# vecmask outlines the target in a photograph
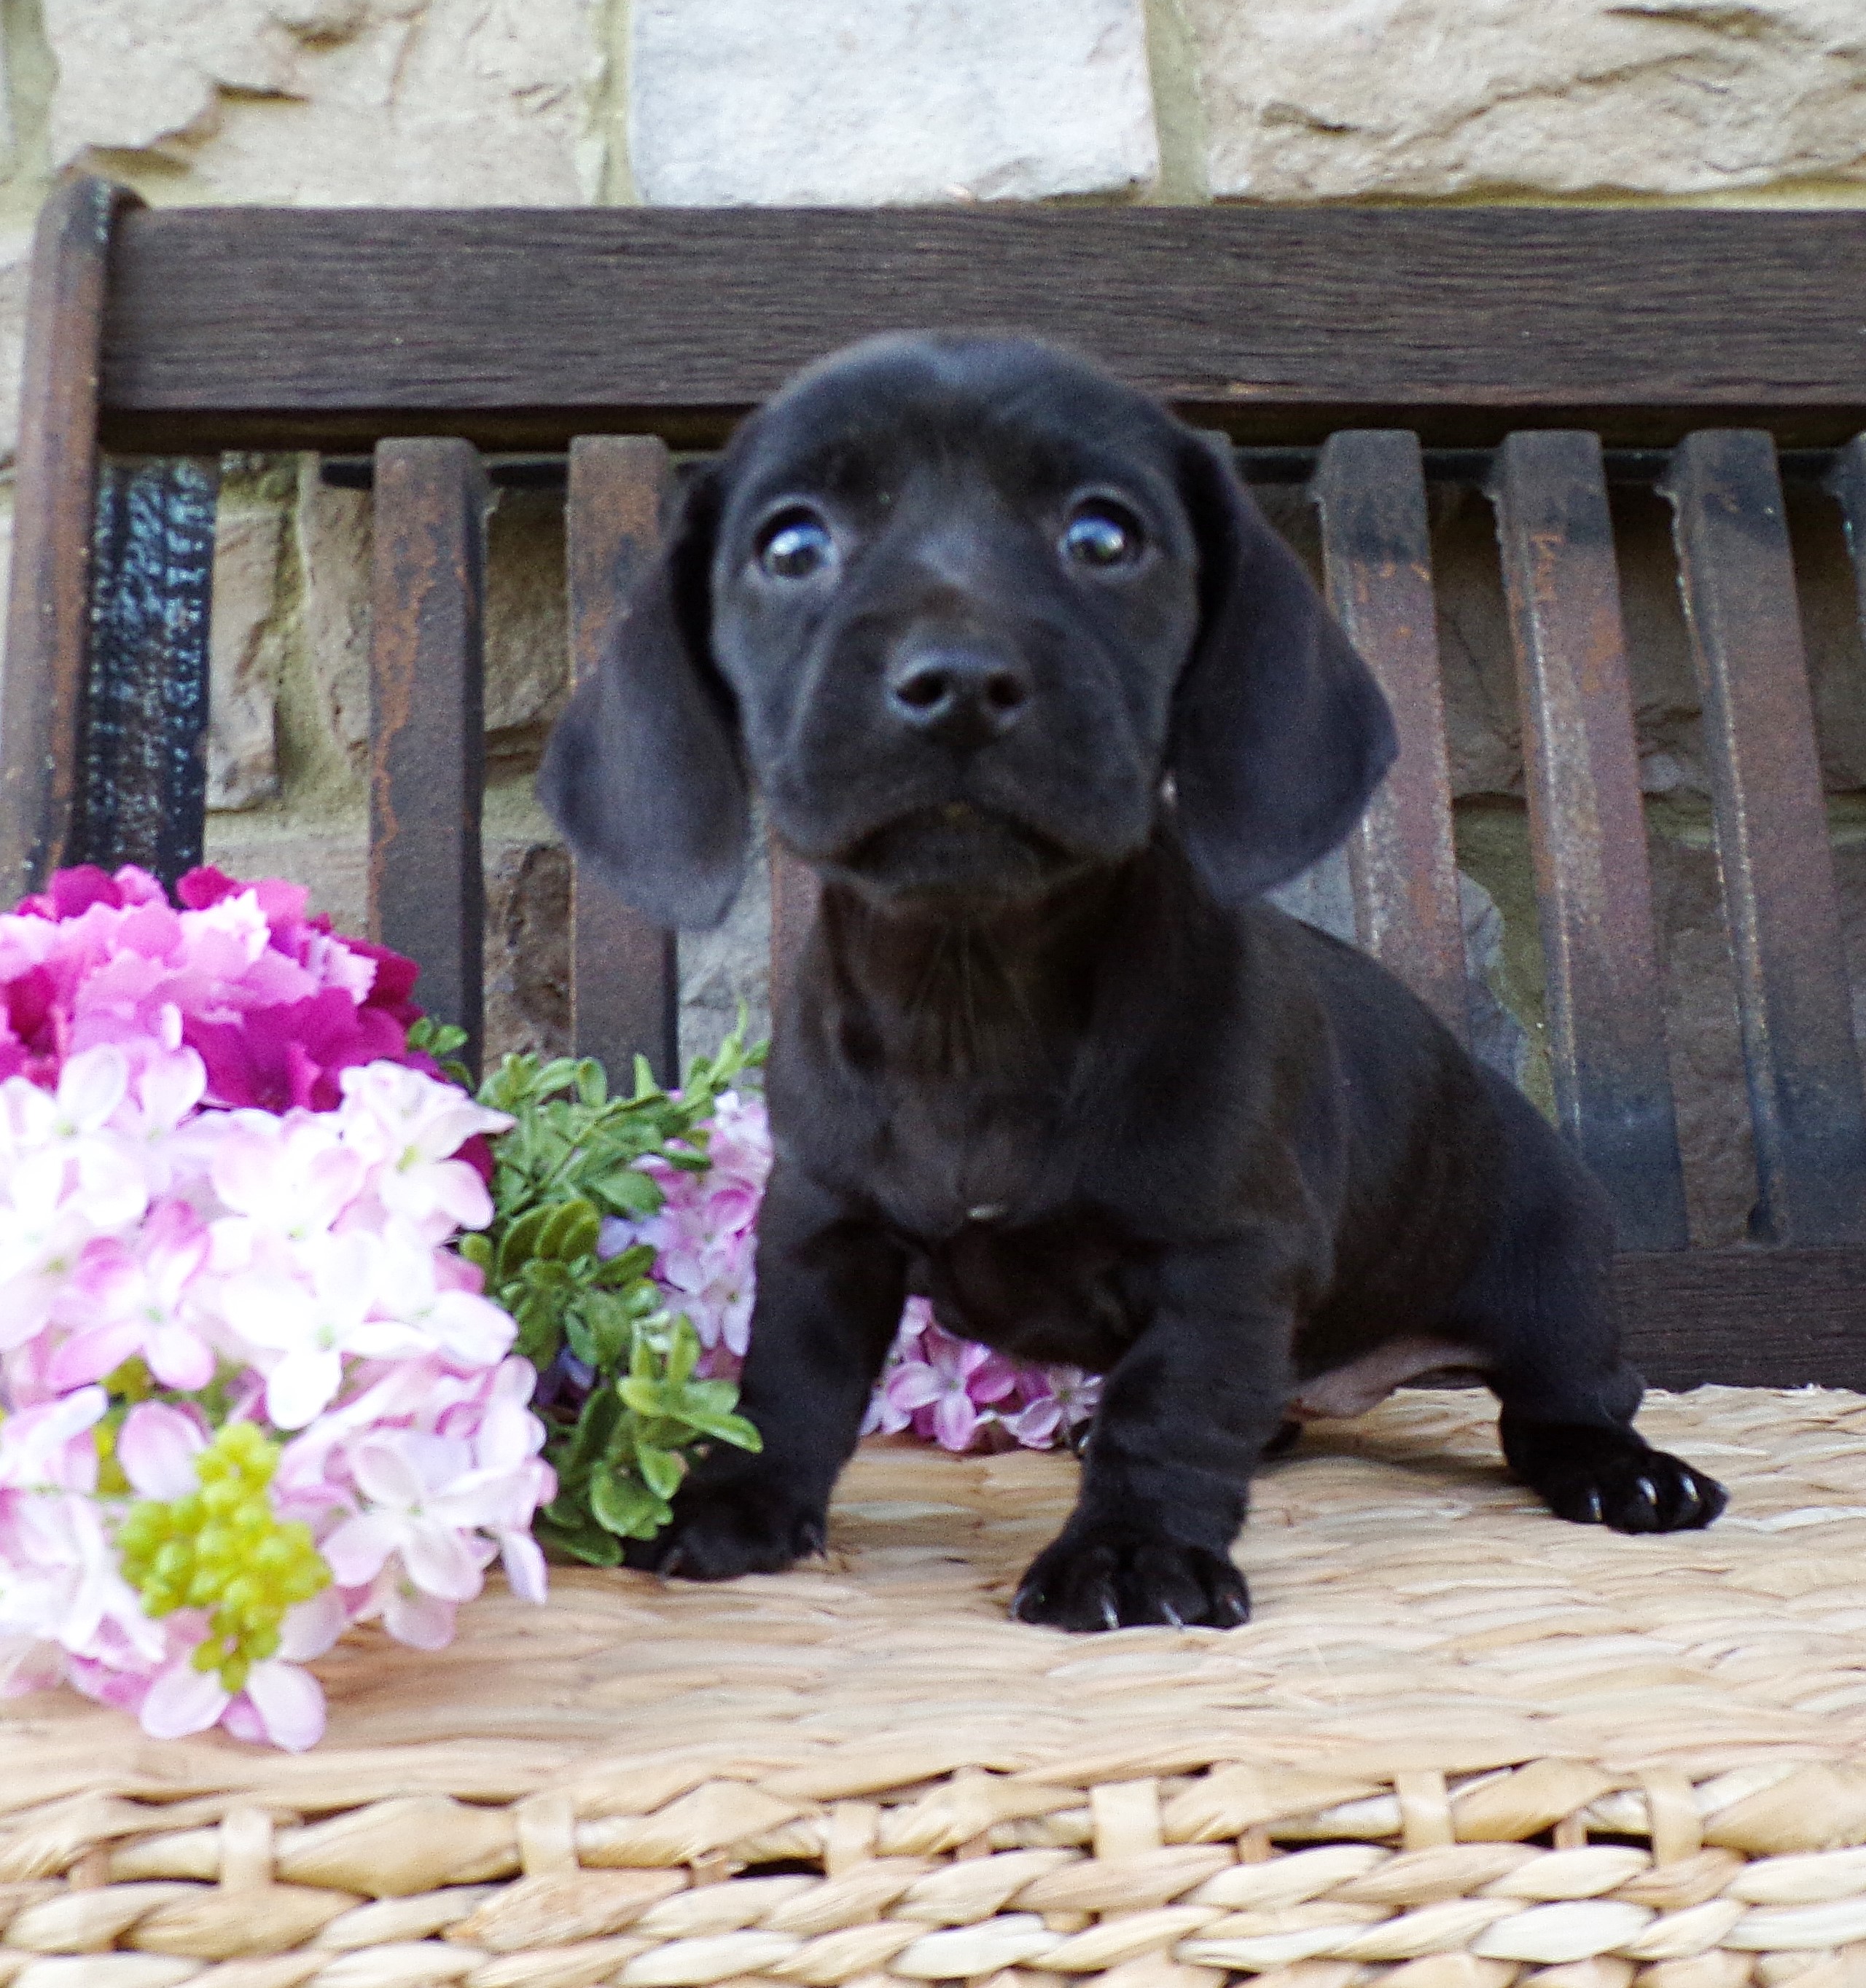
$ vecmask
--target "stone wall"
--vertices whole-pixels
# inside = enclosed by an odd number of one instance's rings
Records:
[[[831,0],[0,0],[0,552],[8,523],[25,248],[34,211],[57,171],[79,164],[129,181],[152,202],[474,204],[1494,200],[1866,205],[1866,13],[1856,0],[896,0],[859,7]],[[308,460],[242,458],[228,464],[217,564],[209,850],[228,866],[301,874],[342,921],[361,923],[368,498],[323,488]],[[1718,927],[1698,725],[1662,513],[1650,499],[1626,499],[1628,607],[1695,1219],[1705,1237],[1738,1233],[1751,1189],[1728,959]],[[562,522],[550,503],[508,493],[491,520],[488,806],[489,1013],[495,1047],[563,1041],[564,861],[529,793],[538,743],[563,692]],[[1462,861],[1503,915],[1471,902],[1497,988],[1535,1035],[1541,965],[1528,890],[1519,744],[1489,518],[1478,499],[1445,491],[1434,501]],[[1858,986],[1866,995],[1866,667],[1833,519],[1810,500],[1794,519]],[[688,949],[688,1046],[716,1036],[742,995],[762,1009],[762,901],[752,893],[723,932]],[[1299,505],[1278,513],[1299,543],[1312,531]]]

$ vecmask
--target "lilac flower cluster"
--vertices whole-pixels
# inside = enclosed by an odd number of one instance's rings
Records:
[[[479,1273],[448,1245],[493,1213],[484,1179],[462,1150],[510,1123],[405,1058],[407,965],[306,921],[295,887],[185,879],[179,911],[138,871],[82,877],[0,921],[0,1694],[67,1681],[168,1736],[214,1726],[296,1750],[322,1733],[322,1690],[303,1665],[354,1621],[377,1618],[403,1642],[438,1648],[496,1557],[517,1593],[541,1601],[545,1571],[530,1524],[555,1488],[510,1316],[479,1293]],[[240,1425],[260,1488],[250,1511],[224,1489],[225,1432]],[[117,1536],[134,1513],[134,1533],[168,1543],[148,1578],[132,1584]],[[222,1649],[224,1623],[246,1624],[237,1658]],[[240,1562],[241,1526],[267,1550]]]
[[[705,1349],[701,1372],[736,1380],[750,1341],[756,1217],[771,1159],[770,1135],[762,1099],[725,1093],[709,1123],[706,1170],[693,1172],[653,1158],[639,1163],[663,1189],[663,1206],[645,1221],[606,1222],[601,1247],[609,1255],[638,1242],[656,1250],[652,1273],[672,1310],[687,1314]],[[955,1452],[977,1448],[1051,1447],[1066,1442],[1092,1415],[1101,1384],[1075,1368],[1018,1363],[943,1330],[925,1298],[911,1298],[906,1306],[899,1330],[864,1422],[864,1434],[911,1432]]]

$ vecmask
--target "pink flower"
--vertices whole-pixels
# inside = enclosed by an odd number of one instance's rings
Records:
[[[387,1432],[354,1448],[349,1459],[357,1487],[369,1503],[323,1542],[323,1551],[338,1581],[347,1587],[372,1582],[391,1554],[398,1556],[408,1579],[425,1594],[450,1603],[468,1600],[479,1593],[485,1557],[470,1534],[482,1523],[496,1523],[510,1510],[510,1493],[500,1472],[475,1469],[470,1447],[455,1439],[405,1432]]]
[[[1008,1363],[981,1345],[956,1339],[930,1321],[922,1332],[919,1357],[903,1360],[889,1376],[884,1388],[892,1405],[913,1415],[916,1428],[925,1420],[942,1446],[957,1452],[969,1449],[980,1425],[979,1408],[1008,1395],[1016,1384],[1016,1373]]]
[[[205,1387],[213,1378],[215,1363],[196,1303],[197,1276],[208,1256],[210,1236],[192,1209],[185,1202],[170,1200],[152,1209],[131,1245],[103,1239],[87,1250],[73,1280],[72,1296],[81,1314],[92,1320],[53,1354],[47,1378],[60,1388],[101,1379],[134,1355],[144,1359],[157,1382],[181,1391]]]
[[[169,1405],[147,1401],[131,1408],[117,1439],[117,1458],[138,1497],[171,1503],[190,1495],[197,1487],[195,1459],[207,1446],[207,1437],[198,1416]]]
[[[268,1418],[280,1429],[300,1429],[330,1405],[344,1383],[344,1357],[391,1358],[425,1351],[418,1334],[377,1314],[375,1279],[384,1245],[367,1233],[353,1233],[307,1239],[296,1251],[295,1276],[287,1276],[279,1256],[228,1280],[220,1297],[221,1311],[229,1326],[258,1351],[258,1361],[266,1371],[266,1405]]]
[[[192,872],[171,903],[141,871],[66,873],[0,925],[0,1693],[68,1682],[164,1736],[209,1729],[296,1750],[323,1732],[323,1691],[304,1666],[355,1620],[377,1614],[405,1641],[435,1648],[451,1636],[454,1609],[502,1554],[513,1591],[541,1600],[546,1571],[529,1525],[556,1487],[529,1401],[535,1375],[510,1352],[514,1322],[484,1297],[479,1270],[446,1247],[462,1222],[489,1215],[484,1135],[509,1121],[477,1107],[405,1046],[415,969],[393,954],[335,935],[296,886]],[[173,1502],[196,1489],[196,1462],[218,1425],[240,1417],[291,1432],[267,1493],[277,1517],[307,1523],[347,1577],[288,1615],[276,1655],[252,1664],[238,1695],[192,1661],[210,1628],[202,1610],[178,1609],[154,1623],[118,1569],[116,1526],[135,1498]],[[100,1489],[97,1429],[110,1404],[102,1381],[134,1359],[181,1401],[141,1400],[124,1417],[113,1449],[130,1495]]]
[[[344,1114],[349,1145],[371,1165],[371,1185],[385,1210],[432,1243],[459,1229],[483,1229],[492,1218],[493,1205],[485,1182],[472,1165],[454,1157],[465,1141],[476,1134],[504,1131],[512,1122],[508,1117],[480,1107],[456,1087],[388,1063],[344,1071],[340,1084],[349,1111]]]

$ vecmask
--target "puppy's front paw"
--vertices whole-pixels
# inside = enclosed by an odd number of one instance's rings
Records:
[[[767,1482],[747,1481],[714,1486],[698,1483],[684,1487],[674,1500],[674,1516],[667,1528],[653,1540],[631,1547],[625,1556],[628,1565],[696,1580],[723,1580],[750,1572],[781,1572],[797,1560],[824,1550],[826,1521],[821,1511],[806,1506]]]
[[[1724,1509],[1728,1496],[1720,1483],[1675,1456],[1649,1447],[1634,1433],[1531,1425],[1505,1434],[1505,1452],[1517,1476],[1541,1496],[1556,1515],[1576,1523],[1600,1523],[1624,1533],[1641,1533],[1699,1529],[1710,1524]]]
[[[1245,1582],[1228,1557],[1154,1533],[1101,1526],[1066,1531],[1034,1561],[1014,1600],[1011,1613],[1020,1620],[1078,1631],[1099,1631],[1140,1625],[1237,1626],[1248,1619],[1249,1605]]]

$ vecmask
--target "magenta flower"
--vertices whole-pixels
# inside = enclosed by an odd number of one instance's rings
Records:
[[[169,904],[153,879],[131,870],[68,871],[0,924],[0,1695],[66,1682],[165,1736],[223,1726],[235,1736],[297,1749],[322,1733],[322,1689],[305,1665],[354,1621],[379,1614],[391,1634],[425,1648],[448,1640],[455,1608],[501,1556],[513,1592],[541,1601],[545,1571],[529,1526],[556,1486],[530,1404],[533,1370],[510,1353],[514,1321],[483,1295],[479,1272],[450,1247],[459,1229],[489,1217],[484,1138],[509,1121],[480,1108],[405,1046],[414,967],[308,916],[301,888],[194,872]],[[284,1616],[277,1653],[249,1665],[237,1694],[193,1661],[211,1625],[201,1609],[178,1608],[154,1621],[118,1567],[117,1527],[136,1499],[174,1503],[195,1490],[202,1451],[233,1420],[284,1442],[266,1495],[279,1520],[301,1521],[342,1565],[340,1582]],[[99,1426],[130,1401],[113,1442]]]

